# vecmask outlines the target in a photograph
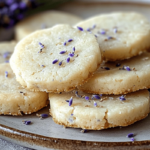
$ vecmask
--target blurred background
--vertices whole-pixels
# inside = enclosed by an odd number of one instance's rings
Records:
[[[78,16],[84,19],[92,16],[97,14],[109,12],[114,11],[137,11],[145,15],[149,18],[149,10],[150,0],[0,0],[0,41],[10,40],[14,38],[15,34],[14,31],[14,27],[16,24],[29,17],[44,11],[51,10],[59,10],[73,14]]]

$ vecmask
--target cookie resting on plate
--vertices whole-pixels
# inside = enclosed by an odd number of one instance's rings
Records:
[[[104,96],[100,95],[94,95],[81,92],[75,92],[65,93],[59,94],[49,93],[50,107],[50,113],[53,118],[54,122],[58,124],[63,125],[67,127],[82,128],[82,129],[99,130],[104,129],[112,127],[123,126],[127,126],[148,116],[149,110],[149,94],[148,90],[143,90],[136,92],[125,95],[121,95],[117,96],[112,95],[108,96],[108,95]]]

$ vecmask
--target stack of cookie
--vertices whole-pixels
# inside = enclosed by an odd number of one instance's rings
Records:
[[[143,16],[134,12],[126,13],[119,12],[117,13],[107,14],[94,17],[90,19],[80,22],[73,27],[67,24],[59,24],[47,29],[39,30],[32,33],[24,38],[16,45],[15,50],[10,60],[10,65],[16,77],[16,79],[22,86],[26,90],[35,93],[49,93],[50,107],[50,113],[56,123],[69,127],[74,127],[86,129],[99,130],[111,127],[120,126],[127,126],[146,117],[149,112],[149,94],[147,89],[150,88],[150,79],[148,78],[150,74],[150,53],[146,52],[150,47],[150,25],[147,19]],[[11,76],[11,71],[5,68],[7,79]],[[44,100],[39,97],[36,102],[40,105]]]
[[[17,42],[13,41],[11,42],[0,42],[0,55],[1,59],[0,60],[0,79],[1,83],[0,90],[0,114],[9,115],[17,115],[30,114],[37,111],[46,106],[49,104],[48,97],[48,93],[39,91],[35,92],[28,90],[24,88],[16,81],[16,77],[12,70],[11,69],[9,63],[9,59],[11,56],[14,50],[14,48]],[[38,29],[41,29],[53,26],[54,25],[60,23],[67,23],[72,25],[82,20],[78,17],[73,15],[62,12],[56,11],[48,11],[33,16],[26,19],[21,22],[15,27],[16,35],[16,40],[18,41],[25,37],[25,36]]]

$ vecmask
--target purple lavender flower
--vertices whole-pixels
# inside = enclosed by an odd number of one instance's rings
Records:
[[[50,115],[46,114],[41,114],[40,116],[43,118],[46,118]]]
[[[68,64],[70,61],[70,57],[68,57],[66,61]]]
[[[114,38],[112,36],[108,36],[107,39],[109,40]]]
[[[102,98],[98,95],[92,95],[92,99],[100,99]]]
[[[73,98],[71,97],[69,100],[69,106],[71,106],[73,102]]]
[[[89,28],[86,30],[89,32],[92,30]]]
[[[83,28],[78,26],[77,28],[81,31],[84,31]]]
[[[65,41],[63,45],[66,46],[67,43]]]
[[[126,136],[129,138],[134,137],[134,134],[132,133],[130,133]]]
[[[5,71],[5,77],[8,77],[8,73],[9,72]]]
[[[69,39],[68,42],[72,42],[73,40],[74,39]]]
[[[71,57],[74,57],[74,53],[69,53],[70,58]]]
[[[94,106],[97,107],[97,103],[95,102],[94,101]]]
[[[58,65],[61,66],[62,65],[62,61],[60,61]]]
[[[127,71],[131,71],[131,70],[129,66],[126,66],[124,67]]]
[[[13,12],[14,11],[18,9],[19,7],[18,3],[14,3],[10,6],[9,10]]]
[[[8,5],[10,5],[14,3],[14,0],[5,0],[5,3]]]
[[[92,29],[93,27],[93,29],[96,28],[96,25],[93,25]]]
[[[9,57],[10,56],[10,52],[6,52],[3,54],[3,58],[5,58],[5,59]]]
[[[39,43],[40,46],[43,50],[44,46],[40,41]]]
[[[87,96],[85,96],[85,100],[89,100],[89,97]]]
[[[122,101],[126,100],[124,96],[125,95],[123,95],[118,98]]]
[[[27,4],[26,3],[22,1],[22,2],[19,3],[19,8],[24,10],[25,8],[26,10]]]
[[[73,47],[73,51],[75,52],[75,47]]]
[[[114,30],[114,33],[117,33],[118,29],[117,31],[117,28],[112,29]]]
[[[133,142],[136,140],[133,138],[129,139]]]
[[[9,63],[9,60],[6,60],[5,63]]]
[[[100,32],[100,34],[104,35],[105,33],[106,35],[106,32],[103,28]]]
[[[58,59],[56,59],[51,63],[54,64],[58,62]]]
[[[22,122],[26,125],[30,125],[31,123],[31,121],[24,121]]]

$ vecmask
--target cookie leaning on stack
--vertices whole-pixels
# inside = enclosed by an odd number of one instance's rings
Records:
[[[103,93],[104,94],[124,94],[140,90],[141,89],[149,89],[150,87],[150,77],[149,79],[150,71],[150,66],[149,68],[150,60],[150,54],[149,52],[145,52],[139,56],[136,56],[127,60],[123,60],[118,62],[109,62],[103,63],[94,75],[94,76],[89,79],[87,83],[83,85],[78,87],[81,90],[85,92],[99,94]]]
[[[93,33],[96,36],[101,49],[105,60],[109,61],[113,61],[127,59],[142,53],[142,52],[147,50],[150,49],[150,27],[149,22],[143,15],[133,12],[115,12],[117,13],[105,14],[99,15],[83,21],[75,25],[82,27],[86,30]]]
[[[16,81],[15,76],[11,69],[9,64],[8,63],[6,64],[0,64],[0,104],[0,114],[9,115],[15,115],[30,114],[37,111],[46,106],[47,106],[48,102],[47,100],[48,98],[48,94],[43,92],[32,92],[25,89]]]
[[[16,35],[16,40],[18,41],[22,39],[29,34],[37,30],[43,29],[45,28],[49,28],[57,24],[68,24],[73,25],[78,22],[82,20],[82,19],[74,15],[59,11],[46,11],[32,16],[26,19],[25,19],[16,25],[15,29]]]

